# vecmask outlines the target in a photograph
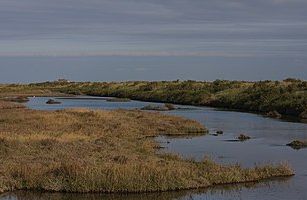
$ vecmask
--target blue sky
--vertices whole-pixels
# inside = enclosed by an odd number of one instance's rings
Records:
[[[165,0],[51,0],[0,0],[0,82],[24,82],[52,80],[60,76],[76,80],[139,80],[186,79],[208,80],[221,79],[245,79],[249,80],[270,79],[282,79],[289,76],[307,79],[307,0]]]

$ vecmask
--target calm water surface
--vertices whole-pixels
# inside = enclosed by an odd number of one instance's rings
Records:
[[[290,122],[283,121],[264,117],[260,115],[238,112],[217,110],[213,108],[202,107],[182,106],[194,109],[177,110],[166,113],[182,116],[199,121],[205,125],[210,131],[209,135],[199,137],[183,138],[174,138],[158,137],[157,140],[166,148],[162,151],[172,152],[180,154],[187,158],[192,157],[199,160],[205,157],[209,157],[221,163],[228,164],[238,163],[247,167],[253,166],[261,164],[287,162],[294,168],[296,175],[290,178],[264,182],[256,184],[244,184],[232,186],[227,186],[211,188],[203,190],[196,190],[135,195],[114,195],[92,194],[74,194],[52,193],[20,192],[8,193],[0,196],[0,200],[30,200],[34,199],[49,200],[63,199],[68,200],[76,199],[78,200],[89,199],[93,200],[104,199],[112,200],[123,199],[175,199],[206,199],[211,200],[246,199],[257,200],[261,199],[274,200],[286,200],[290,199],[299,200],[303,200],[307,199],[307,149],[295,150],[285,145],[295,139],[307,139],[307,124]],[[48,105],[44,103],[50,98],[40,97],[38,98],[32,98],[27,104],[28,108],[44,110],[53,110],[76,107],[86,107],[92,109],[115,109],[120,108],[131,109],[140,108],[150,103],[146,102],[133,101],[129,102],[108,102],[102,99],[57,99],[63,103],[59,105]],[[245,142],[232,142],[240,133],[245,133],[253,138]],[[218,136],[211,135],[217,130],[223,130],[225,134]]]

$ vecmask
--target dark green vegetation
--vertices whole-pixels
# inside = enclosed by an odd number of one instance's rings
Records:
[[[260,112],[264,114],[268,113],[268,116],[276,117],[280,117],[279,114],[297,117],[303,119],[307,119],[307,82],[294,79],[287,79],[283,81],[265,81],[255,82],[235,81],[217,80],[213,82],[183,81],[172,81],[150,82],[139,81],[131,82],[112,82],[108,83],[104,82],[99,83],[83,82],[85,83],[71,82],[49,82],[26,85],[6,85],[0,86],[0,92],[19,91],[26,93],[34,92],[43,94],[43,91],[59,92],[69,94],[101,96],[109,96],[121,98],[128,98],[137,100],[183,104],[193,105],[210,106],[231,109],[236,109],[253,112]]]
[[[201,105],[243,110],[247,111],[260,112],[266,113],[271,112],[299,117],[307,108],[307,81],[287,80],[279,82],[275,81],[250,82],[224,81],[217,80],[213,82],[180,81],[168,82],[137,82],[115,83],[79,83],[71,84],[63,87],[58,90],[65,93],[78,94],[82,94],[104,96],[126,97],[134,99],[159,102],[164,102],[194,105]]]

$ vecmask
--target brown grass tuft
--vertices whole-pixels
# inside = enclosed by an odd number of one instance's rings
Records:
[[[0,109],[11,109],[20,108],[24,108],[26,107],[22,104],[16,103],[5,101],[0,101]]]

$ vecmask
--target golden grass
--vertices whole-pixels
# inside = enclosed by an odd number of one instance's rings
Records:
[[[201,162],[183,159],[178,156],[170,154],[157,154],[157,145],[152,136],[163,134],[173,135],[194,134],[205,134],[206,130],[202,125],[197,122],[179,117],[164,115],[159,113],[149,112],[120,110],[110,111],[94,111],[83,109],[74,109],[58,111],[37,111],[25,109],[2,109],[0,116],[0,192],[22,189],[74,192],[141,192],[162,191],[206,187],[219,184],[255,181],[275,177],[293,175],[293,171],[286,165],[256,167],[252,169],[244,169],[239,166],[223,166],[206,159]]]
[[[42,96],[48,96],[52,97],[61,96],[71,96],[73,95],[65,94],[55,91],[53,91],[52,88],[36,87],[38,88],[34,87],[33,88],[28,85],[16,84],[18,85],[4,85],[0,84],[0,100],[4,98],[10,98],[23,97]]]
[[[0,110],[3,109],[12,109],[21,108],[25,108],[25,106],[21,104],[17,103],[10,102],[6,101],[0,101]]]

